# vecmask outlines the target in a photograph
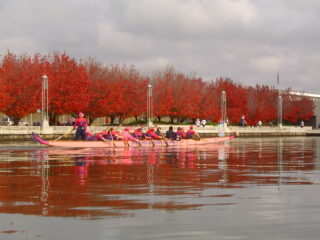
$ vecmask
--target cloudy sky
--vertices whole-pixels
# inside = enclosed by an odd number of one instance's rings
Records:
[[[320,0],[89,0],[0,0],[0,55],[4,55],[9,50],[17,54],[38,52],[46,54],[56,51],[65,52],[78,59],[91,56],[106,64],[115,63],[135,65],[137,69],[146,74],[150,74],[154,71],[163,69],[167,66],[173,66],[179,71],[186,73],[195,73],[206,80],[214,79],[220,76],[230,78],[239,83],[249,85],[262,84],[277,85],[277,72],[280,71],[280,88],[291,87],[296,90],[320,94]]]

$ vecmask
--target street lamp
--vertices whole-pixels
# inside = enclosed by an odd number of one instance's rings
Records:
[[[153,124],[151,120],[151,119],[153,112],[153,102],[152,89],[152,85],[149,83],[147,87],[147,123],[148,127],[151,127]]]
[[[226,103],[226,92],[224,91],[222,91],[221,96],[221,120],[223,124],[224,127],[226,123],[227,122],[227,118]]]
[[[278,102],[277,100],[278,104],[278,126],[281,127],[282,127],[282,98],[280,93],[280,89],[278,95]]]
[[[45,75],[43,75],[42,78],[42,109],[41,113],[42,127],[49,126],[48,121],[49,117],[48,119],[48,77]]]

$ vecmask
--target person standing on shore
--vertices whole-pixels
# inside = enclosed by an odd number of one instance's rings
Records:
[[[244,127],[245,127],[246,121],[245,122],[245,117],[246,116],[242,115],[241,120],[241,126]]]
[[[74,124],[74,125],[73,129],[75,130],[76,128],[75,140],[81,140],[85,141],[86,139],[86,133],[88,125],[86,118],[84,118],[84,113],[80,112],[79,114],[79,118],[77,118]]]
[[[201,122],[202,126],[205,127],[206,125],[206,120],[204,118]]]
[[[195,123],[197,127],[200,127],[200,120],[198,118]]]

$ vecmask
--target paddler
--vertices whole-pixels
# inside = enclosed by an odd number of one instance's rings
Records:
[[[130,134],[130,129],[131,128],[127,127],[121,132],[121,136],[122,140],[126,141],[126,142],[130,140],[130,141],[139,142],[139,139],[138,139],[134,137]]]
[[[86,133],[86,140],[89,141],[97,141],[98,139],[94,133],[93,131],[89,131],[87,128]]]
[[[147,132],[146,137],[153,139],[161,139],[162,137],[157,135],[155,132],[155,130],[152,126]]]
[[[189,139],[193,137],[194,136],[198,136],[199,138],[199,135],[193,130],[193,126],[191,125],[189,129],[187,130],[186,134],[186,138]]]
[[[178,127],[178,129],[176,133],[176,137],[180,139],[182,138],[186,138],[186,134],[184,130],[184,128],[180,127]]]
[[[138,127],[140,128],[135,129],[133,134],[131,135],[134,137],[140,140],[144,138],[144,135],[141,127]]]
[[[76,128],[75,140],[86,140],[86,131],[88,126],[88,122],[87,121],[85,117],[84,119],[84,113],[80,112],[79,114],[79,118],[77,118],[74,124],[74,125],[73,129],[75,130]]]
[[[97,138],[103,140],[107,139],[110,140],[117,140],[122,138],[119,133],[112,128],[108,129],[110,130],[106,129],[98,133],[96,133]]]

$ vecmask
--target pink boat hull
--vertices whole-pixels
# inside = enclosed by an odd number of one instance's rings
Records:
[[[184,139],[180,141],[174,140],[148,140],[140,141],[141,145],[135,142],[128,142],[130,147],[143,147],[166,146],[190,146],[205,145],[218,143],[223,142],[234,139],[234,136],[228,136],[226,137],[206,138],[198,141],[191,139]],[[55,147],[72,148],[106,148],[121,147],[125,147],[125,143],[122,141],[110,141],[106,142],[100,141],[48,141],[41,138],[37,134],[33,133],[31,138],[36,142],[46,145]]]

